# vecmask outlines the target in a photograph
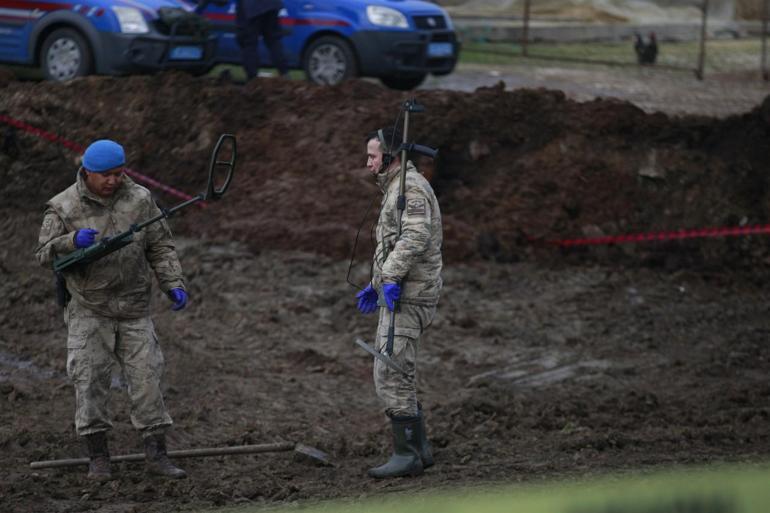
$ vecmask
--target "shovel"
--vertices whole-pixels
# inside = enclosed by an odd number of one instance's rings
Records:
[[[360,338],[356,338],[355,343],[357,345],[373,356],[376,359],[382,362],[391,369],[396,371],[408,377],[408,373],[400,366],[392,360],[389,356],[382,353],[378,351],[373,347],[369,345],[364,341]]]

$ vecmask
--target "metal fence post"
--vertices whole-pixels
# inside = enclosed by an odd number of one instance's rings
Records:
[[[700,36],[700,48],[698,52],[698,66],[695,71],[695,75],[699,80],[703,80],[703,68],[706,57],[706,23],[708,20],[709,0],[703,0],[703,5],[700,7],[703,13],[701,17]]]
[[[524,5],[523,26],[521,46],[522,44],[522,55],[526,57],[528,54],[529,24],[530,18],[530,12],[531,0],[525,0]]]
[[[770,6],[769,8],[770,0],[763,0],[762,21],[762,48],[761,63],[760,67],[762,76],[764,81],[768,81],[770,78],[770,73],[768,73],[767,64],[767,43],[768,21]]]
[[[704,73],[705,53],[705,45],[707,34],[707,24],[709,0],[703,0],[702,9],[702,20],[700,36],[700,44],[697,68],[695,74],[698,80],[703,80]]]

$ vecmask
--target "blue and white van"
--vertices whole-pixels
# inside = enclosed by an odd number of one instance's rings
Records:
[[[0,0],[0,63],[39,66],[47,79],[65,80],[94,73],[115,75],[173,69],[183,69],[199,75],[219,63],[240,64],[240,53],[235,37],[235,0],[211,2],[200,16],[194,13],[197,2],[190,0]],[[283,45],[289,68],[304,70],[308,79],[319,84],[336,84],[348,78],[360,76],[378,78],[389,87],[406,90],[418,86],[428,74],[443,75],[451,73],[457,61],[459,45],[450,17],[441,7],[424,0],[285,0],[280,18],[285,34]],[[270,66],[269,52],[262,48],[263,66]]]
[[[187,6],[175,0],[89,0],[77,1],[49,0],[0,0],[0,63],[39,66],[46,78],[59,81],[95,73],[112,75],[155,71],[172,68],[188,70],[194,73],[206,73],[215,62],[217,36],[211,33],[204,19],[188,11]]]

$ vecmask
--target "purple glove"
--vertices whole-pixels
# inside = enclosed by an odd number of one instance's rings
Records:
[[[377,308],[377,303],[378,295],[375,289],[370,284],[364,289],[356,294],[358,301],[357,307],[360,312],[364,314],[369,314],[375,312]]]
[[[174,288],[169,291],[168,294],[171,299],[174,303],[171,310],[177,311],[183,309],[186,305],[188,298],[188,296],[185,290],[181,288]]]
[[[383,293],[387,306],[390,311],[394,311],[395,305],[399,300],[401,291],[399,283],[384,283],[383,286]]]
[[[95,235],[100,231],[90,228],[82,229],[76,231],[74,238],[75,247],[79,249],[88,247],[95,243]]]

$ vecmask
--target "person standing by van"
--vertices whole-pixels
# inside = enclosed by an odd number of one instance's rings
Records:
[[[257,77],[260,66],[258,44],[261,36],[270,54],[273,66],[277,68],[280,76],[288,76],[288,69],[284,55],[282,41],[282,29],[279,22],[278,15],[283,6],[282,0],[236,0],[236,39],[241,49],[242,61],[248,80]],[[201,0],[196,8],[197,13],[202,13],[206,6],[213,2],[221,5],[221,1],[213,0]]]

